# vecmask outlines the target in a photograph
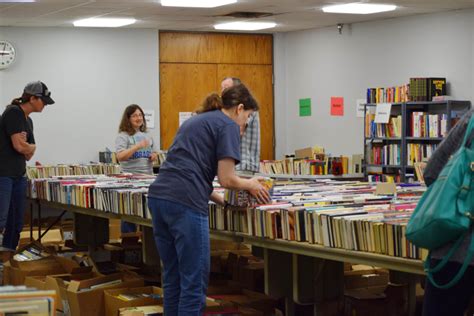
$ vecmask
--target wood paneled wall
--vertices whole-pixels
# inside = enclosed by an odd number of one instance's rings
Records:
[[[272,35],[227,34],[215,33],[198,33],[160,32],[160,115],[161,143],[162,149],[167,149],[171,145],[178,128],[179,120],[179,112],[187,112],[195,110],[205,96],[213,92],[220,92],[220,84],[222,79],[226,77],[238,77],[245,83],[259,103],[260,108],[261,140],[261,159],[274,159],[273,79],[272,50]]]

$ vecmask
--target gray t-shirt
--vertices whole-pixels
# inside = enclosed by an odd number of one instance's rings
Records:
[[[154,150],[154,142],[152,137],[148,133],[138,132],[133,135],[129,135],[125,132],[120,132],[116,139],[115,144],[115,149],[117,153],[130,148],[144,139],[148,139],[150,146],[145,148],[142,148],[134,153],[127,161],[121,161],[120,164],[123,172],[127,172],[137,174],[153,174],[153,163],[150,159],[151,154]]]

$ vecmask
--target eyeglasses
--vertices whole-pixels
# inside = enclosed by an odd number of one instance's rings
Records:
[[[143,118],[143,114],[134,114],[129,117],[133,118]]]

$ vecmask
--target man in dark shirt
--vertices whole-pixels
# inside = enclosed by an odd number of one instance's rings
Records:
[[[54,102],[46,85],[39,81],[27,84],[21,97],[15,99],[8,105],[0,118],[0,230],[0,234],[3,240],[3,247],[14,249],[16,248],[19,240],[19,235],[23,226],[23,216],[26,198],[26,161],[31,159],[35,152],[36,146],[33,131],[33,123],[29,115],[34,112],[42,112],[45,106]]]

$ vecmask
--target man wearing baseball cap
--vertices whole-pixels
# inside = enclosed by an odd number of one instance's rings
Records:
[[[35,81],[27,84],[24,89],[21,97],[13,99],[11,104],[7,106],[0,118],[0,227],[0,236],[3,240],[3,247],[12,249],[16,249],[19,239],[20,233],[23,227],[23,218],[26,201],[26,161],[31,159],[35,152],[36,148],[33,132],[33,123],[29,115],[34,112],[42,112],[45,106],[56,102],[51,98],[51,93],[43,82],[39,81]]]

